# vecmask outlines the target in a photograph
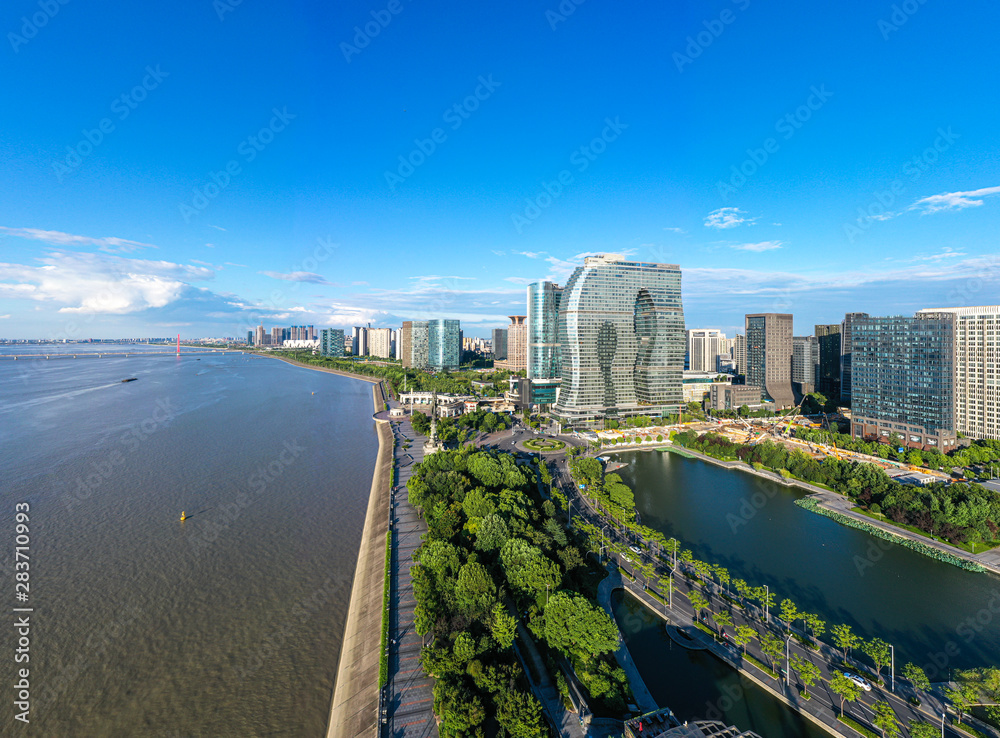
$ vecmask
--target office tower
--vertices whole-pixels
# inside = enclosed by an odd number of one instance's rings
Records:
[[[460,364],[460,321],[452,319],[435,319],[426,322],[427,348],[427,358],[424,366],[436,371],[454,371],[458,369]]]
[[[919,311],[916,315],[950,314],[954,316],[954,396],[955,430],[973,439],[1000,439],[1000,305],[928,309]]]
[[[504,361],[507,357],[507,328],[492,329],[492,344],[494,357],[494,361]]]
[[[817,390],[829,400],[839,403],[840,393],[841,332],[841,324],[820,324],[815,326],[815,333],[819,347],[819,365],[817,385]]]
[[[850,406],[852,401],[852,364],[853,342],[853,327],[856,321],[870,317],[867,313],[859,312],[855,313],[847,313],[841,324],[841,403]]]
[[[345,340],[344,331],[340,329],[325,328],[320,330],[320,352],[322,356],[339,357],[344,357],[344,346]]]
[[[273,327],[271,331],[271,344],[277,346],[283,344],[283,333],[282,328],[278,327]]]
[[[502,360],[495,360],[494,365],[499,368],[503,368],[512,371],[527,371],[527,331],[526,316],[519,315],[517,316],[509,316],[511,323],[506,330],[506,358]]]
[[[527,289],[527,345],[526,366],[528,378],[541,380],[556,379],[560,377],[558,325],[560,302],[563,291],[557,284],[543,281],[531,284]]]
[[[746,315],[746,384],[761,387],[763,399],[773,401],[777,408],[795,407],[791,375],[793,351],[792,327],[794,317],[790,314],[764,313]]]
[[[352,336],[345,334],[344,343],[344,355],[348,356],[353,354],[353,340]]]
[[[816,336],[801,336],[793,338],[792,382],[799,385],[798,390],[801,395],[805,395],[815,391],[819,369],[819,345]]]
[[[617,254],[586,257],[583,265],[575,270],[563,290],[558,321],[562,377],[559,397],[552,412],[565,422],[591,421],[604,416],[648,415],[661,416],[677,411],[682,402],[682,379],[684,348],[684,319],[681,298],[681,274],[679,266],[627,261]]]
[[[389,357],[391,358],[398,359],[399,357],[397,352],[398,338],[397,329],[390,329],[390,350]]]
[[[250,345],[254,345],[254,331],[251,330],[247,332],[247,344]]]
[[[851,324],[852,436],[873,440],[889,441],[893,434],[898,435],[901,445],[922,449],[932,447],[947,453],[955,448],[954,335],[955,314],[946,312],[937,312],[907,317],[855,317]]]
[[[410,367],[423,370],[429,366],[429,321],[404,321],[400,330],[401,342],[401,359],[403,367]]]
[[[736,375],[746,375],[746,337],[742,334],[737,334],[733,340],[733,357],[736,364]]]
[[[689,359],[689,371],[709,372],[716,371],[717,357],[721,352],[720,342],[726,338],[719,329],[691,329],[686,332],[686,342]]]
[[[391,358],[391,330],[386,327],[381,329],[367,329],[369,355],[382,358]]]
[[[256,346],[261,346],[265,345],[265,330],[262,324],[256,328],[255,338],[255,342],[254,342]]]

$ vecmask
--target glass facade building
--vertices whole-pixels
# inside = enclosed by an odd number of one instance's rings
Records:
[[[560,377],[560,357],[558,329],[559,306],[562,293],[562,289],[555,283],[545,281],[530,284],[527,289],[527,375],[529,379],[555,379]]]
[[[763,399],[774,402],[777,408],[788,408],[796,405],[792,388],[793,338],[793,316],[789,314],[766,313],[746,315],[746,384],[761,388]]]
[[[434,319],[426,322],[427,350],[427,360],[425,366],[436,371],[455,371],[459,368],[461,350],[460,321],[455,319]],[[416,329],[413,346],[415,360],[417,350]]]
[[[575,270],[565,286],[560,302],[558,325],[561,371],[560,395],[552,411],[563,422],[590,422],[606,416],[664,415],[675,412],[682,403],[682,376],[685,348],[684,319],[681,295],[681,271],[677,265],[630,262],[617,255],[586,257],[583,265]]]
[[[508,336],[506,328],[492,330],[492,343],[494,360],[507,360],[507,344]]]
[[[344,357],[344,330],[328,328],[320,330],[320,353],[323,356],[338,357]]]
[[[840,394],[841,328],[840,324],[819,324],[814,327],[819,347],[819,369],[817,385],[817,390],[829,399],[839,402]]]
[[[902,445],[920,449],[934,447],[944,452],[953,450],[956,441],[954,403],[954,316],[950,314],[919,315],[915,317],[857,317],[853,320],[851,341],[852,413],[852,436],[872,440],[889,441],[893,434],[897,435]]]

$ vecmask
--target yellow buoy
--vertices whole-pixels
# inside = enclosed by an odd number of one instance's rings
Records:
[[[181,521],[185,521],[186,517],[185,513],[183,510],[180,519]]]

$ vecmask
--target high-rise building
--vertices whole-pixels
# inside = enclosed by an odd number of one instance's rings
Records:
[[[518,315],[509,317],[512,323],[506,328],[506,359],[493,362],[496,367],[521,372],[526,371],[527,365],[527,331],[526,316]]]
[[[682,403],[682,380],[684,349],[684,320],[681,296],[680,266],[626,261],[623,257],[610,254],[585,258],[583,265],[575,270],[563,290],[558,321],[562,376],[559,397],[552,412],[565,422],[588,422],[604,416],[664,415],[676,411]]]
[[[271,332],[271,344],[275,346],[280,346],[283,342],[283,329],[279,327],[272,327]]]
[[[261,346],[265,345],[265,339],[266,333],[263,325],[261,324],[256,328],[254,345]]]
[[[793,337],[792,382],[798,385],[798,390],[801,395],[805,395],[815,391],[819,369],[819,345],[816,336]]]
[[[251,330],[247,332],[247,344],[250,345],[254,345],[254,331]]]
[[[560,378],[558,322],[560,302],[563,290],[556,283],[543,281],[530,284],[527,289],[527,349],[526,366],[528,379],[544,380]]]
[[[764,313],[746,315],[746,384],[762,388],[762,399],[773,401],[777,408],[795,407],[791,375],[793,351],[793,318],[792,314]]]
[[[507,359],[507,328],[492,329],[492,344],[494,357],[494,361],[502,361]]]
[[[933,447],[945,452],[953,450],[956,444],[954,374],[954,313],[937,312],[908,317],[855,317],[851,325],[852,437],[888,441],[896,433],[902,445],[920,449]]]
[[[438,371],[456,371],[460,365],[460,321],[453,319],[435,319],[426,322],[427,328],[427,356],[426,367]]]
[[[841,324],[841,372],[840,376],[841,402],[850,406],[852,402],[852,366],[853,344],[853,327],[856,321],[869,318],[868,313],[859,312],[855,313],[847,313]]]
[[[733,340],[733,358],[735,362],[737,375],[746,375],[746,337],[742,334],[737,334]]]
[[[325,328],[320,330],[320,352],[322,356],[339,357],[344,357],[344,346],[345,340],[344,331],[340,329]]]
[[[391,337],[392,331],[386,327],[379,329],[369,329],[366,331],[368,339],[368,347],[369,355],[382,358],[391,358],[391,346],[392,342]]]
[[[368,329],[365,327],[356,327],[352,327],[352,334],[353,354],[359,356],[369,356],[370,350],[368,343]]]
[[[955,430],[973,439],[1000,439],[1000,305],[928,309],[919,311],[918,315],[950,314],[954,316],[954,390]]]
[[[686,331],[686,343],[689,360],[689,371],[714,372],[717,366],[717,357],[721,352],[721,343],[725,338],[721,331],[716,329],[691,329]]]
[[[819,366],[817,384],[817,390],[828,399],[836,402],[840,401],[841,324],[816,324],[815,333],[819,347]]]

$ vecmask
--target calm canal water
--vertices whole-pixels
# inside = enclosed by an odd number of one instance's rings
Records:
[[[236,353],[122,358],[0,361],[0,581],[7,583],[3,605],[14,606],[12,550],[15,502],[30,502],[31,720],[26,736],[319,736],[324,734],[376,451],[370,384]],[[0,666],[2,683],[14,685],[14,662],[6,657]],[[15,734],[10,708],[0,717],[0,735]],[[0,353],[52,352],[52,347],[0,349]],[[7,654],[13,650],[11,627],[2,638]]]
[[[756,585],[768,585],[778,601],[788,596],[802,609],[819,614],[830,624],[846,622],[865,638],[878,636],[895,645],[897,671],[909,660],[924,667],[932,679],[947,678],[948,669],[1000,664],[1000,579],[992,574],[971,573],[883,541],[793,505],[803,493],[740,471],[726,469],[695,459],[653,451],[622,454],[617,457],[629,465],[618,472],[635,491],[636,503],[644,523],[680,540],[698,558],[726,566],[732,575]]]

